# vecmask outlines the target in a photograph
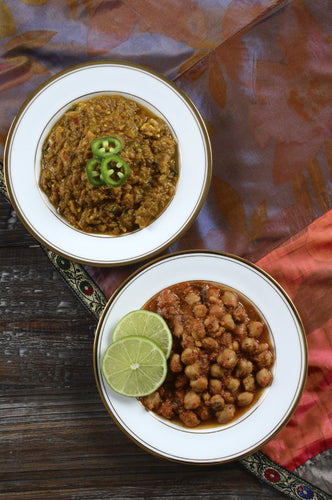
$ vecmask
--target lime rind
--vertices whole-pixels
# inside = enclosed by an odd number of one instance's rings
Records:
[[[155,312],[140,309],[131,311],[121,318],[114,328],[113,335],[113,342],[128,336],[144,336],[155,342],[164,352],[167,358],[170,356],[173,340],[172,334],[164,318]]]
[[[116,392],[125,396],[136,397],[141,397],[154,393],[163,383],[167,374],[167,360],[165,354],[156,342],[146,337],[140,336],[129,336],[113,342],[108,346],[102,359],[101,367],[103,376],[110,387]]]

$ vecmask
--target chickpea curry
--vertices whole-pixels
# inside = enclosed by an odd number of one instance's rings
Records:
[[[251,407],[261,395],[264,388],[270,385],[273,379],[272,369],[274,361],[274,355],[267,328],[256,309],[237,292],[219,284],[208,282],[194,281],[180,283],[163,290],[150,300],[144,308],[160,314],[167,321],[173,336],[173,346],[169,361],[168,375],[163,385],[154,393],[140,399],[146,408],[165,418],[192,428],[201,425],[215,425],[226,424],[236,419]]]
[[[87,100],[77,102],[62,116],[52,128],[42,147],[41,172],[39,183],[51,203],[65,220],[74,227],[88,233],[115,235],[125,234],[148,226],[161,214],[174,196],[178,178],[177,143],[165,121],[137,102],[119,95],[99,95]]]

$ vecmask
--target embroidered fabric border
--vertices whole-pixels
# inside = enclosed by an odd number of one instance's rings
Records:
[[[258,451],[238,461],[241,465],[252,473],[260,480],[292,499],[299,500],[303,499],[322,500],[331,500],[332,497],[315,486],[276,464],[260,451]],[[58,255],[51,251],[41,246],[51,262],[67,284],[78,298],[92,315],[98,320],[107,302],[106,298],[97,285],[81,265]],[[8,199],[4,178],[2,163],[0,161],[0,192]]]

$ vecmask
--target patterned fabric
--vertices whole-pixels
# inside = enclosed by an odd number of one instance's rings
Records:
[[[294,416],[277,437],[261,451],[243,460],[242,464],[263,480],[293,498],[326,498],[332,493],[331,460],[331,390],[332,372],[330,291],[331,287],[331,179],[332,175],[331,44],[332,5],[330,0],[182,0],[143,0],[0,0],[0,88],[1,92],[0,149],[3,149],[11,121],[27,97],[48,78],[71,65],[100,59],[127,60],[148,66],[172,79],[192,100],[202,114],[210,133],[213,155],[213,180],[205,204],[193,225],[167,252],[203,248],[234,253],[257,263],[279,281],[292,298],[301,315],[307,332],[309,349],[309,373],[304,395]],[[111,293],[138,265],[111,269],[80,266],[45,250],[55,266],[77,295],[97,318]],[[3,179],[0,174],[0,189],[4,191]]]
[[[292,471],[307,460],[332,446],[332,346],[331,342],[332,320],[331,295],[332,283],[332,209],[287,243],[258,261],[258,265],[267,271],[279,282],[293,300],[301,316],[307,336],[309,359],[309,370],[304,393],[293,418],[272,442],[265,447],[263,451],[280,464]]]

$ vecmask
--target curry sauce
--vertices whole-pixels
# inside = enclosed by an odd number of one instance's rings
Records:
[[[114,235],[125,234],[148,226],[161,214],[174,196],[178,179],[177,144],[170,129],[165,121],[137,102],[120,95],[100,95],[76,103],[62,116],[52,128],[42,147],[41,172],[39,184],[51,203],[65,220],[76,228],[85,232]],[[104,185],[97,187],[89,183],[85,169],[87,163],[92,157],[91,145],[94,140],[106,136],[118,137],[122,145],[121,158],[130,166],[130,175],[120,187]]]
[[[273,348],[267,327],[256,308],[237,291],[212,282],[192,281],[177,284],[163,290],[151,299],[143,308],[160,314],[166,321],[173,335],[173,347],[168,363],[168,375],[163,385],[154,393],[141,399],[146,408],[167,419],[191,427],[219,425],[227,424],[237,419],[246,412],[259,400],[265,388],[271,384],[273,379],[272,369],[274,362]]]

